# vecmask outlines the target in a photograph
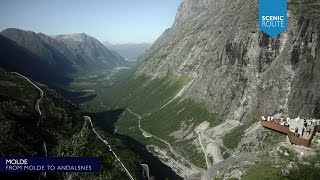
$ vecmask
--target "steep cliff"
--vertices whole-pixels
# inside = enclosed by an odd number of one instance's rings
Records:
[[[186,76],[193,82],[183,93],[183,98],[190,98],[198,102],[204,102],[209,110],[221,114],[225,119],[238,120],[249,120],[263,114],[287,113],[293,115],[320,117],[320,93],[319,89],[320,63],[319,59],[320,47],[319,39],[320,11],[319,4],[307,3],[293,1],[289,3],[289,23],[287,31],[274,39],[261,32],[257,27],[258,6],[257,1],[244,0],[240,1],[224,0],[203,0],[197,1],[185,0],[179,8],[175,21],[171,29],[166,30],[145,55],[140,60],[140,65],[136,75],[145,75],[153,77],[163,77],[169,72],[179,76]]]

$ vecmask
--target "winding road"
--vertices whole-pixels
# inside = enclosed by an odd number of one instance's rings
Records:
[[[15,74],[25,79],[26,80],[31,84],[38,90],[39,90],[39,94],[40,96],[36,101],[35,105],[35,109],[41,117],[42,113],[40,109],[40,103],[44,95],[43,90],[40,88],[28,78],[21,74],[16,72],[13,72],[13,74]],[[46,158],[48,154],[47,153],[47,148],[46,143],[47,142],[43,141],[43,149],[45,153]],[[43,172],[43,175],[45,179],[46,177],[46,172]],[[40,122],[40,117],[37,125],[39,128]]]
[[[174,151],[170,143],[165,140],[162,139],[156,136],[151,134],[152,133],[149,133],[141,128],[141,118],[142,120],[141,116],[135,113],[128,108],[127,107],[128,112],[134,115],[138,118],[138,126],[140,130],[143,134],[147,134],[151,136],[149,137],[153,137],[158,140],[166,144],[169,148],[171,153],[175,155],[177,157],[182,157],[179,154]]]
[[[142,117],[128,108],[126,108],[128,112],[132,114],[138,118],[138,127],[142,134],[146,134],[149,136],[147,137],[152,137],[162,142],[168,146],[171,153],[182,162],[184,162],[193,168],[192,172],[191,173],[190,168],[187,167],[181,163],[171,158],[170,159],[171,164],[173,164],[173,168],[171,169],[178,169],[178,167],[185,177],[198,171],[198,168],[193,164],[189,162],[182,156],[179,153],[175,152],[173,148],[170,143],[146,131],[141,128],[141,121]],[[197,171],[193,171],[195,168],[196,170]],[[187,170],[188,169],[190,170]]]
[[[211,168],[210,167],[210,163],[209,162],[207,153],[202,142],[201,137],[201,132],[197,131],[196,133],[197,133],[200,145],[203,151],[206,163],[207,169]]]
[[[40,117],[42,115],[39,105],[42,99],[44,94],[42,90],[43,89],[41,89],[28,78],[23,75],[19,74],[21,73],[13,72],[13,74],[17,74],[19,76],[23,78],[29,82],[31,84],[37,89],[39,90],[39,92],[40,98],[36,100],[35,106],[35,110],[39,113]]]
[[[120,164],[125,171],[128,176],[131,180],[135,180],[134,179],[130,173],[124,165],[120,159],[112,149],[109,143],[100,136],[96,131],[93,125],[91,118],[88,116],[84,116],[85,121],[88,121],[90,124],[93,131],[100,140],[107,146],[108,146],[110,152],[112,152],[112,153],[115,157],[117,161],[119,161]]]
[[[105,110],[107,108],[102,101],[100,97],[100,106],[104,108]]]
[[[213,159],[214,163],[216,163],[220,162],[224,160],[222,156],[220,148],[215,141],[204,134],[204,132],[200,132],[201,135],[210,141],[211,141],[212,146],[213,145],[215,152],[214,150]]]
[[[214,140],[210,138],[202,132],[201,134],[207,139],[212,142],[215,147],[217,150],[216,158],[218,160],[214,162],[220,162],[224,160],[221,153],[220,148]],[[224,146],[224,148],[226,149],[226,153],[227,151],[231,156],[236,157],[236,155],[229,149]]]
[[[93,131],[100,140],[107,146],[108,146],[110,152],[115,156],[116,160],[120,162],[121,165],[130,179],[133,180],[135,180],[134,179],[130,173],[124,165],[120,159],[115,153],[112,149],[109,143],[100,136],[96,131],[93,125],[91,118],[88,116],[84,116],[85,121],[83,126],[82,129],[84,129],[87,123],[87,121],[89,121]],[[36,100],[35,107],[35,109],[41,117],[42,113],[40,109],[40,103],[42,99],[44,94],[41,88],[40,88],[28,78],[21,74],[16,72],[12,72],[14,73],[28,81],[31,84],[37,89],[39,90],[39,92],[40,98]],[[47,150],[46,143],[47,142],[43,141],[43,147],[45,154],[46,158],[47,156]],[[44,172],[44,176],[46,179],[46,172]],[[41,125],[40,124],[40,121],[39,121],[37,126]],[[149,174],[149,169],[147,172],[148,176]],[[70,175],[69,179],[71,177]],[[102,101],[101,102],[102,104]]]

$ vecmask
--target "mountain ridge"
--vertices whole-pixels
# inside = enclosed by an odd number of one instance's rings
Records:
[[[125,65],[126,63],[125,59],[124,59],[119,55],[111,51],[101,43],[101,42],[94,38],[84,33],[74,33],[76,34],[72,34],[58,35],[53,37],[58,40],[63,42],[83,57],[91,61],[96,63],[97,65],[101,65],[105,64],[109,66]]]
[[[1,35],[0,36],[0,55],[2,59],[0,63],[1,66],[6,69],[19,72],[27,76],[47,84],[52,85],[56,83],[61,84],[68,84],[72,79],[67,75],[75,72],[75,68],[71,66],[62,66],[62,67],[55,65],[51,64],[45,59],[33,53],[27,49],[21,46],[15,42]],[[42,74],[48,74],[45,76]]]
[[[14,28],[10,28],[3,30],[0,34],[8,38],[17,43],[21,46],[29,50],[35,54],[40,56],[44,60],[48,60],[50,64],[54,64],[58,62],[56,61],[61,61],[78,70],[87,71],[104,68],[113,68],[118,65],[125,65],[126,61],[120,56],[111,52],[105,47],[96,39],[84,33],[75,34],[71,35],[60,35],[51,37],[46,35],[42,33],[37,33],[30,31],[26,31]],[[69,38],[73,36],[76,41]]]

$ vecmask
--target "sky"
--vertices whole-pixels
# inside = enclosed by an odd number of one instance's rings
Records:
[[[38,32],[41,32],[48,35],[52,35],[76,33],[81,33],[83,32],[96,38],[102,42],[108,41],[114,44],[129,43],[140,43],[145,42],[152,43],[160,36],[165,29],[170,28],[175,18],[176,12],[182,0],[0,0],[0,31],[9,28],[16,28]]]

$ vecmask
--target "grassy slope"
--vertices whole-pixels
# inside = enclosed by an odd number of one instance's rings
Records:
[[[128,80],[116,89],[114,89],[114,93],[109,92],[105,92],[113,95],[111,96],[105,95],[102,100],[110,108],[118,106],[123,107],[128,107],[133,111],[137,113],[143,117],[141,121],[141,126],[146,130],[169,141],[175,140],[168,136],[172,131],[179,130],[182,122],[191,120],[196,125],[206,121],[210,122],[212,126],[216,125],[221,122],[221,119],[215,114],[208,112],[203,104],[195,102],[191,100],[178,97],[168,104],[167,103],[174,98],[177,94],[188,82],[187,78],[182,77],[178,77],[171,75],[167,75],[166,77],[159,79],[152,79],[140,76],[136,78],[132,78]],[[166,103],[167,105],[163,107]]]
[[[280,168],[273,167],[271,164],[256,164],[250,167],[249,167],[245,174],[242,178],[244,180],[258,180],[256,179],[263,180],[280,180],[281,173]]]
[[[173,137],[169,136],[171,133],[180,129],[183,122],[185,122],[188,126],[192,124],[194,128],[204,121],[210,122],[211,126],[215,126],[221,122],[221,119],[215,114],[208,112],[203,104],[179,97],[174,100],[163,108],[162,107],[175,97],[178,93],[189,81],[186,77],[178,77],[169,73],[168,75],[163,78],[153,79],[141,76],[129,79],[114,87],[104,89],[95,101],[92,101],[87,104],[88,109],[94,111],[101,109],[100,101],[96,100],[100,98],[107,108],[112,109],[116,107],[127,107],[142,116],[141,123],[141,127],[145,130],[169,142],[183,155],[200,167],[204,167],[204,163],[203,154],[196,149],[192,144],[192,140],[184,140],[177,142]],[[137,127],[138,121],[136,117],[126,112],[117,123],[117,129],[122,133],[133,137],[146,145],[155,144],[160,147],[167,147],[161,142],[154,138],[144,138]]]
[[[238,145],[241,140],[242,137],[245,131],[249,126],[250,128],[251,123],[247,123],[236,127],[229,132],[225,135],[223,137],[223,143],[225,147],[231,150],[234,150]]]

